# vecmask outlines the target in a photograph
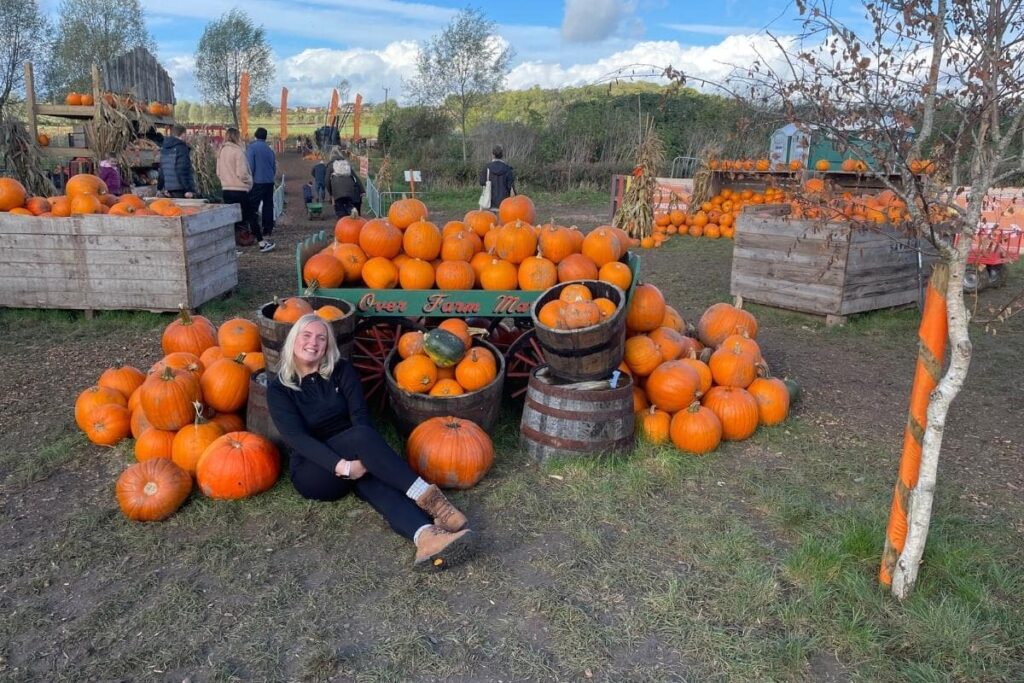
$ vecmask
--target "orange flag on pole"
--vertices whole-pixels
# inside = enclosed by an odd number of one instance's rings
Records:
[[[333,89],[332,96],[328,112],[326,125],[331,125],[337,112],[339,101],[339,93],[337,89]]]
[[[248,140],[249,134],[249,121],[248,110],[249,88],[249,74],[246,70],[241,76],[239,102],[240,111],[239,122],[241,135],[244,140]]]
[[[353,117],[353,140],[358,141],[360,137],[360,122],[362,98],[361,94],[357,94],[355,98]]]
[[[288,89],[283,86],[281,93],[280,118],[280,130],[279,137],[282,143],[286,142],[288,136],[287,127],[287,103]]]

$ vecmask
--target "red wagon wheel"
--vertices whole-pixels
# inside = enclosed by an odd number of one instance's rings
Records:
[[[364,395],[368,405],[372,408],[381,411],[386,407],[388,395],[385,374],[385,363],[387,356],[394,347],[402,334],[409,331],[424,331],[424,327],[420,322],[404,318],[364,318],[358,322],[355,330],[350,361],[360,374]]]
[[[506,368],[505,391],[510,398],[521,401],[525,395],[531,372],[537,366],[546,362],[536,336],[535,330],[531,328],[523,332],[508,348],[506,355]]]

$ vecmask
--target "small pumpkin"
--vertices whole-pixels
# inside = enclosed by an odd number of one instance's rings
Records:
[[[569,282],[577,280],[596,280],[599,276],[599,270],[596,264],[589,258],[579,253],[573,253],[562,260],[557,266],[558,278],[559,282]]]
[[[409,290],[421,290],[433,288],[435,280],[435,272],[431,263],[415,257],[405,260],[399,268],[399,284],[402,289]],[[406,233],[408,236],[408,229]]]
[[[472,338],[469,326],[465,320],[458,318],[450,318],[443,321],[438,325],[438,329],[446,330],[456,335],[463,343],[467,352],[472,346]]]
[[[477,347],[469,350],[467,354],[455,367],[455,377],[458,383],[468,392],[476,391],[487,386],[497,378],[497,362],[489,350],[482,347]]]
[[[645,377],[653,373],[663,361],[662,355],[657,346],[648,336],[641,334],[626,339],[624,347],[624,360],[633,375],[639,377]]]
[[[627,329],[639,332],[650,332],[660,326],[665,314],[666,306],[664,296],[657,287],[649,283],[640,284],[635,288],[627,310],[626,323]]]
[[[156,458],[163,459],[171,459],[173,454],[173,441],[177,431],[160,429],[151,426],[143,431],[136,439],[134,450],[136,459],[141,462]]]
[[[201,391],[198,378],[187,371],[167,367],[157,374],[152,374],[140,388],[140,405],[152,425],[158,429],[175,431],[192,421],[193,403],[201,399]]]
[[[113,403],[107,403],[94,407],[87,416],[85,434],[91,442],[98,445],[113,446],[130,434],[130,414],[126,406]]]
[[[74,407],[75,422],[82,431],[87,431],[89,423],[89,415],[94,408],[106,404],[114,404],[127,408],[128,400],[124,394],[117,390],[109,387],[94,385],[82,391],[77,398]]]
[[[527,195],[518,194],[505,199],[500,203],[498,218],[499,222],[504,225],[516,221],[520,221],[524,223],[532,225],[536,217],[536,213],[534,205],[531,199]]]
[[[413,355],[423,353],[423,332],[419,331],[411,331],[402,334],[399,338],[397,345],[397,349],[400,357],[404,359],[408,358]]]
[[[194,474],[197,462],[207,447],[215,440],[225,433],[220,424],[206,419],[203,415],[203,406],[199,403],[194,404],[195,416],[193,423],[183,427],[176,433],[172,442],[172,453],[171,458],[174,463],[190,474]]]
[[[437,367],[426,355],[415,354],[396,364],[394,368],[394,379],[398,386],[405,391],[413,393],[428,393],[437,381]]]
[[[331,254],[319,253],[309,257],[303,266],[302,272],[305,285],[315,285],[320,289],[329,289],[338,287],[346,280],[346,270],[341,261]]]
[[[313,312],[313,308],[306,300],[299,297],[289,297],[278,301],[273,316],[273,320],[277,322],[292,324],[303,316]]]
[[[437,288],[445,290],[472,290],[476,283],[476,273],[470,262],[458,260],[441,262],[436,268],[435,277]]]
[[[480,273],[480,283],[483,289],[488,290],[514,290],[518,284],[518,271],[515,265],[503,259],[492,259],[490,263],[483,267]]]
[[[441,232],[435,224],[424,220],[419,220],[409,225],[403,233],[402,244],[405,253],[414,259],[418,258],[427,261],[431,261],[440,255],[443,240]]]
[[[749,386],[757,377],[758,358],[745,350],[739,342],[729,345],[723,345],[713,352],[708,363],[715,383],[722,386],[745,388]]]
[[[407,459],[413,470],[427,481],[442,487],[463,489],[471,487],[480,481],[493,464],[494,452],[491,439],[479,426],[468,420],[448,416],[428,419],[416,427],[410,435],[406,444]]]
[[[140,387],[145,380],[146,376],[140,369],[117,362],[113,367],[104,370],[97,383],[98,386],[107,387],[119,391],[126,397],[130,398],[135,391]]]
[[[363,267],[362,272],[362,277],[368,288],[375,289],[393,289],[399,284],[399,271],[394,262],[385,257],[380,256],[376,256],[369,259]]]
[[[196,466],[196,479],[200,489],[207,496],[217,499],[239,499],[258,494],[272,487],[280,474],[280,457],[277,447],[265,437],[245,431],[228,432],[218,438],[205,449]]]
[[[247,404],[249,387],[252,371],[244,364],[244,354],[239,354],[233,358],[223,358],[217,361],[203,373],[200,379],[200,385],[205,403],[218,412],[235,412]]]
[[[651,405],[649,408],[637,414],[637,427],[640,434],[649,441],[655,444],[661,444],[669,441],[671,417],[668,413],[660,409],[655,405]]]
[[[168,459],[154,459],[131,465],[118,477],[115,488],[116,499],[122,512],[126,518],[135,521],[162,521],[177,511],[190,494],[192,487],[192,477]]]
[[[755,317],[748,312],[737,308],[727,303],[716,303],[707,309],[702,315],[697,325],[697,336],[703,344],[712,347],[718,347],[728,336],[739,333],[744,333],[751,339],[757,339],[758,325]]]
[[[787,385],[781,380],[774,378],[756,378],[746,389],[755,399],[758,406],[759,421],[760,425],[772,426],[782,423],[788,417],[790,397]]]
[[[645,390],[651,403],[670,413],[674,413],[686,407],[694,401],[700,392],[700,378],[696,370],[678,359],[662,363],[649,375],[645,384]]]
[[[439,379],[429,392],[429,396],[442,398],[462,395],[466,392],[456,379],[448,378],[443,379]]]
[[[520,265],[518,271],[518,280],[519,288],[524,291],[543,291],[555,285],[558,280],[556,265],[547,259],[539,256],[528,256]]]

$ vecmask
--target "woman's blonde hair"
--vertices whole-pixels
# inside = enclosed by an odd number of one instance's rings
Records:
[[[332,328],[328,322],[314,313],[303,315],[294,323],[286,338],[281,350],[280,363],[278,374],[279,379],[283,385],[297,391],[300,389],[299,385],[300,379],[294,357],[294,348],[298,337],[310,324],[317,323],[323,325],[327,334],[327,348],[318,368],[318,373],[325,379],[330,379],[340,355]]]
[[[226,140],[230,142],[236,143],[240,143],[241,138],[240,133],[238,129],[233,127],[226,128],[225,136]]]

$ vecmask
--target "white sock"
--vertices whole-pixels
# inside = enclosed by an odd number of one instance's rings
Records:
[[[412,500],[416,500],[426,492],[430,485],[426,481],[419,477],[416,479],[406,492],[406,496]]]
[[[424,530],[428,529],[433,525],[425,524],[417,529],[414,535],[413,540],[414,544],[418,542],[418,539],[420,535]]]

